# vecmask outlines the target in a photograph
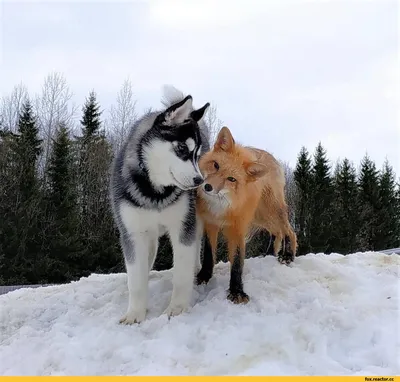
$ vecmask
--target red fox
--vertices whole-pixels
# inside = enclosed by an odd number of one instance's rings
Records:
[[[206,153],[200,158],[199,165],[200,170],[205,180],[202,186],[198,188],[197,201],[197,213],[204,223],[204,254],[202,267],[197,276],[197,284],[207,283],[212,276],[216,255],[216,249],[218,236],[220,229],[227,241],[229,259],[231,266],[229,293],[227,298],[234,303],[245,303],[249,302],[249,296],[243,291],[242,275],[246,243],[254,233],[261,229],[265,229],[275,236],[274,253],[281,263],[289,263],[293,261],[297,250],[297,238],[288,220],[288,209],[284,195],[285,179],[283,169],[274,157],[266,151],[250,147],[246,147],[236,143],[228,127],[223,127],[220,131],[213,149]],[[287,238],[290,242],[290,252],[285,249],[279,254],[282,241]]]

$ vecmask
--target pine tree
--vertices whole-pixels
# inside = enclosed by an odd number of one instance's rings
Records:
[[[386,160],[379,178],[379,184],[380,210],[378,216],[378,229],[375,246],[377,250],[382,250],[396,247],[399,243],[400,231],[400,223],[397,217],[398,201],[396,197],[396,184],[394,171],[387,160]]]
[[[298,255],[304,255],[310,251],[310,238],[309,234],[310,212],[310,206],[312,186],[311,160],[307,148],[302,147],[297,160],[296,168],[294,172],[294,177],[297,189],[299,194],[298,199],[297,211],[295,215],[295,224],[299,243],[298,248]]]
[[[310,243],[311,251],[316,252],[322,252],[326,253],[330,251],[329,245],[332,227],[333,197],[333,192],[332,179],[330,173],[330,166],[325,151],[320,142],[317,146],[314,156],[314,163],[312,171],[313,180],[312,181],[312,194],[310,207]]]
[[[54,142],[47,172],[49,184],[47,195],[48,222],[47,247],[51,261],[51,267],[49,270],[49,282],[63,282],[72,280],[77,272],[75,265],[76,265],[80,250],[80,242],[78,232],[78,222],[77,199],[73,168],[73,160],[71,148],[72,143],[69,137],[69,133],[65,124],[61,123],[57,132],[56,138]]]
[[[97,101],[95,92],[91,91],[82,110],[83,114],[81,121],[82,129],[82,135],[76,139],[79,145],[79,173],[80,187],[82,195],[81,202],[81,209],[83,216],[87,215],[89,206],[90,194],[93,185],[91,184],[92,180],[90,178],[94,171],[93,167],[95,160],[95,154],[97,150],[97,143],[103,138],[100,134],[101,121],[100,118],[101,114],[99,105]]]
[[[70,139],[68,130],[64,123],[60,123],[53,146],[48,169],[50,188],[50,199],[53,206],[58,207],[62,206],[66,203],[71,206],[72,204],[70,200],[73,194],[70,186],[72,185],[72,168],[71,168],[73,160],[71,154],[71,147],[72,143]]]
[[[30,101],[26,100],[22,107],[18,122],[17,134],[12,138],[13,146],[13,177],[15,181],[15,193],[11,200],[13,207],[9,216],[11,226],[8,227],[7,250],[9,258],[13,258],[9,266],[13,274],[18,276],[19,282],[36,283],[41,282],[46,276],[47,258],[41,251],[42,239],[41,235],[42,230],[40,218],[43,214],[43,200],[37,168],[38,160],[42,150],[38,129]]]
[[[331,250],[343,254],[347,254],[356,251],[356,240],[359,226],[358,221],[357,198],[357,186],[356,171],[354,167],[346,157],[335,172],[334,183],[334,208],[332,220],[333,224],[331,239]]]
[[[357,205],[360,222],[360,227],[358,237],[358,246],[359,250],[375,250],[377,242],[378,234],[380,231],[378,213],[379,215],[380,207],[379,182],[378,173],[375,164],[366,153],[362,161],[358,184],[359,184],[358,201]]]
[[[92,90],[83,109],[83,116],[81,120],[82,128],[82,136],[77,139],[79,150],[79,188],[80,230],[86,253],[81,258],[81,269],[82,275],[92,272],[107,272],[121,267],[122,257],[119,251],[118,238],[109,206],[109,169],[112,158],[112,148],[101,128],[100,107],[96,99],[96,95]]]
[[[15,223],[13,223],[15,216],[15,212],[14,208],[16,201],[16,188],[15,190],[17,170],[15,169],[16,165],[13,149],[15,145],[16,136],[4,128],[0,132],[0,218],[0,285],[7,284],[9,279],[14,275],[12,264],[17,246],[18,242],[18,238],[15,232]]]
[[[39,137],[39,130],[37,126],[30,101],[28,99],[23,105],[18,124],[18,130],[16,146],[17,162],[19,166],[19,171],[22,176],[20,178],[19,189],[24,200],[27,200],[30,196],[34,196],[33,191],[37,189],[38,184],[37,169],[37,162],[42,150],[42,141]]]
[[[94,91],[91,91],[88,98],[87,98],[84,106],[82,110],[83,112],[83,116],[80,122],[82,126],[82,136],[84,141],[90,140],[92,138],[99,135],[100,133],[101,120],[100,119],[102,112],[100,111],[100,107],[97,101],[96,94]]]

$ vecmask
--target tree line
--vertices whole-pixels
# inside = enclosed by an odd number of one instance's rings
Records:
[[[131,81],[125,81],[107,115],[100,107],[95,91],[90,91],[80,111],[71,103],[72,95],[62,74],[52,73],[45,78],[41,94],[31,98],[22,83],[15,87],[11,94],[0,99],[0,281],[1,285],[48,283],[64,283],[94,273],[124,272],[123,259],[119,245],[118,233],[112,218],[108,197],[110,162],[137,117],[136,106]],[[341,161],[332,169],[323,146],[319,144],[312,157],[304,146],[300,151],[295,170],[283,162],[287,181],[286,192],[291,220],[298,236],[300,256],[310,252],[337,252],[345,254],[363,250],[376,250],[399,246],[400,230],[400,187],[393,170],[387,161],[380,171],[367,155],[363,158],[358,172],[348,159]],[[273,238],[263,231],[255,237],[248,247],[248,257],[271,253]],[[158,270],[171,268],[172,264],[172,252],[168,237],[162,237],[159,252],[154,268]],[[214,104],[206,117],[215,134],[222,125]],[[219,259],[226,259],[226,244],[220,241]]]
[[[349,254],[358,251],[376,251],[398,247],[400,243],[400,189],[399,182],[390,163],[386,160],[383,166],[379,171],[372,159],[366,154],[361,160],[358,171],[350,160],[346,158],[337,162],[334,167],[330,165],[326,151],[319,142],[312,157],[305,147],[301,148],[293,175],[296,187],[295,217],[294,221],[299,241],[299,254],[314,252]]]

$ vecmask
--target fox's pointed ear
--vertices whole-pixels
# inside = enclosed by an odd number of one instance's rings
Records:
[[[214,150],[217,151],[221,150],[224,151],[228,151],[232,150],[235,144],[234,138],[233,137],[228,127],[224,126],[220,131],[217,137],[216,141],[214,145]]]
[[[184,120],[188,118],[190,114],[193,109],[192,104],[192,96],[188,95],[182,100],[170,106],[162,115],[164,121],[163,124],[167,125],[171,125],[183,122]]]
[[[204,106],[196,110],[193,110],[190,114],[191,118],[192,118],[197,122],[198,122],[204,117],[205,113],[210,105],[211,104],[207,102]]]
[[[247,175],[248,173],[248,178],[250,181],[254,181],[258,179],[267,174],[268,170],[267,166],[264,165],[260,163],[254,162],[247,165],[246,169]]]

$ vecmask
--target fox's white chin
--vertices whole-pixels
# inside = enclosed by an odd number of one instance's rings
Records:
[[[205,191],[203,187],[202,187],[198,190],[200,191],[200,195],[207,204],[210,211],[216,215],[219,215],[224,213],[229,208],[231,203],[229,198],[226,192],[225,193],[221,193],[221,191],[217,193],[212,192],[214,191],[209,192]]]

